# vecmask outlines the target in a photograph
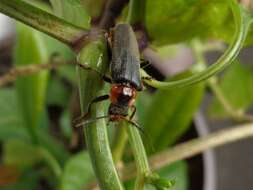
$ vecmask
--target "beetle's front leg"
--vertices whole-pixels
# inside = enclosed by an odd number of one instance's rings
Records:
[[[109,99],[109,95],[103,95],[98,97],[97,97],[90,102],[88,106],[88,111],[86,113],[79,117],[74,120],[73,122],[75,126],[79,126],[79,122],[80,123],[84,120],[88,118],[91,112],[91,108],[93,104],[104,101]]]

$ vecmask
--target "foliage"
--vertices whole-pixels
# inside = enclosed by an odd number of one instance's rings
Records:
[[[14,85],[0,89],[0,142],[2,146],[0,170],[4,175],[13,172],[13,178],[2,183],[0,178],[0,189],[8,190],[25,189],[41,189],[80,190],[88,187],[98,180],[100,186],[106,189],[138,189],[136,185],[143,180],[146,190],[158,189],[169,189],[161,186],[175,179],[176,183],[171,189],[178,190],[188,190],[189,178],[187,162],[179,161],[171,165],[165,165],[157,171],[159,185],[152,183],[148,185],[142,175],[148,178],[154,177],[153,173],[143,173],[142,169],[149,169],[145,151],[140,137],[136,129],[129,126],[127,131],[131,147],[127,146],[120,146],[122,155],[119,156],[119,164],[128,164],[135,159],[138,171],[135,184],[132,179],[124,182],[124,188],[115,168],[117,163],[113,163],[105,122],[100,120],[86,127],[84,135],[81,130],[72,128],[72,120],[80,114],[80,108],[84,114],[91,100],[99,94],[108,93],[108,89],[104,85],[102,79],[96,72],[79,69],[76,78],[75,69],[71,64],[54,69],[52,72],[45,71],[35,74],[18,78]],[[50,5],[38,0],[30,1],[19,0],[19,4],[29,8],[31,14],[28,20],[22,22],[27,23],[30,19],[35,22],[34,27],[50,35],[48,36],[20,23],[17,23],[17,37],[13,57],[15,66],[19,67],[31,64],[44,64],[51,61],[50,57],[55,53],[65,60],[76,60],[82,64],[86,64],[102,73],[109,74],[106,70],[110,61],[110,55],[107,44],[103,35],[95,36],[82,47],[77,56],[67,45],[78,42],[87,38],[80,38],[80,32],[92,27],[97,24],[96,19],[101,17],[104,5],[102,0],[93,1],[89,0],[50,0]],[[235,27],[231,20],[232,14],[227,0],[172,0],[168,1],[160,0],[146,0],[145,24],[150,46],[160,48],[164,47],[173,49],[173,54],[181,49],[170,45],[176,43],[185,43],[197,39],[221,39],[229,43],[234,32]],[[182,138],[190,128],[194,115],[200,106],[207,89],[208,82],[202,82],[187,88],[181,88],[170,90],[146,90],[140,93],[136,103],[137,107],[138,122],[145,130],[143,141],[151,139],[151,143],[145,143],[148,155],[157,154],[162,150],[168,149]],[[250,67],[237,63],[224,73],[218,84],[221,88],[224,95],[234,108],[246,111],[253,103],[253,76]],[[210,111],[213,115],[221,117],[227,116],[223,106],[217,96],[213,101]],[[192,69],[168,78],[169,82],[190,76],[196,72]],[[92,109],[92,118],[106,113],[105,108],[109,104],[99,104],[96,109]],[[44,18],[50,18],[51,28],[45,24],[45,19],[32,20],[35,14]],[[112,142],[127,143],[118,138],[117,133],[111,131]],[[4,12],[5,5],[11,5],[14,1],[9,3],[5,0],[0,3],[0,11]],[[79,85],[81,108],[73,103],[80,103],[77,95],[77,80]],[[80,136],[84,137],[88,150],[80,148],[80,141],[84,141]],[[42,13],[40,9],[33,9],[29,3],[47,11]],[[247,44],[252,44],[252,37],[248,37]],[[66,24],[66,37],[62,28]],[[120,124],[115,130],[120,133]],[[150,145],[154,144],[154,150]],[[62,42],[56,41],[54,37]],[[41,24],[42,28],[37,26]]]

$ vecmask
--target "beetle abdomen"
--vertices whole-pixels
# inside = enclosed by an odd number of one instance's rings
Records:
[[[112,60],[110,68],[111,72],[112,79],[114,83],[125,83],[123,82],[129,83],[134,86],[137,90],[141,90],[142,86],[140,74],[140,59],[138,45],[135,35],[130,25],[128,24],[118,24],[113,31],[112,44]]]

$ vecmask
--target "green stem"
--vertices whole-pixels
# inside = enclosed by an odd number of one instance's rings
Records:
[[[253,121],[253,117],[249,115],[246,115],[243,111],[237,110],[234,108],[226,98],[222,91],[217,83],[218,80],[216,76],[212,76],[208,81],[208,85],[211,89],[213,93],[217,99],[229,115],[234,119],[240,121]],[[199,68],[203,70],[204,69],[205,69],[207,64],[205,59],[204,54],[208,50],[202,45],[200,41],[196,40],[195,39],[192,43],[192,49],[195,56],[196,62],[195,66],[194,67],[195,70],[199,70]]]
[[[113,142],[113,146],[112,151],[113,159],[116,164],[121,160],[125,147],[125,146],[127,142],[128,137],[127,135],[125,122],[121,122],[117,123],[117,130],[114,141]]]
[[[58,162],[52,154],[51,156],[51,154],[48,150],[43,147],[39,147],[39,150],[42,156],[47,163],[48,165],[51,169],[57,178],[58,179],[59,179],[62,173],[62,170]]]
[[[133,126],[128,125],[127,130],[129,138],[130,144],[132,148],[136,164],[137,170],[137,177],[135,185],[135,190],[143,190],[144,188],[145,179],[150,173],[151,175],[151,170],[150,170],[147,157],[143,143],[140,135],[138,129],[133,127]]]
[[[48,13],[25,2],[20,0],[0,0],[0,12],[5,14],[28,25],[32,26],[32,27],[49,35],[72,47],[77,43],[79,39],[87,35],[88,35],[89,31],[85,29],[75,26],[53,15]]]
[[[94,170],[101,189],[106,190],[123,190],[123,187],[119,179],[119,177],[115,168],[110,149],[107,133],[107,128],[106,124],[104,120],[99,120],[89,125],[85,125],[85,131],[86,141]],[[102,73],[106,71],[108,66],[107,49],[107,44],[105,39],[101,37],[98,39],[93,41],[80,51],[78,58],[78,62],[82,64],[87,64],[91,67]],[[96,97],[103,94],[103,82],[100,76],[95,72],[83,70],[79,68],[79,81],[80,97],[82,114],[87,113],[87,108],[90,102]],[[92,106],[92,111],[90,114],[91,119],[105,114],[104,108],[101,103],[97,103],[96,105]]]
[[[149,167],[148,160],[144,146],[140,135],[138,130],[132,126],[128,125],[127,128],[128,135],[130,144],[132,148],[136,164],[137,170],[137,176],[135,184],[135,190],[143,190],[144,188],[145,183],[145,179],[150,173],[151,175],[151,171]],[[145,11],[146,1],[144,0],[130,0],[130,4],[127,22],[133,25],[139,24],[143,24],[145,21]]]
[[[207,79],[221,71],[227,67],[232,63],[239,53],[247,36],[248,31],[250,26],[252,22],[252,19],[245,10],[236,3],[235,0],[228,0],[229,4],[232,10],[235,22],[235,34],[233,39],[232,42],[229,47],[221,57],[215,63],[205,70],[188,78],[183,79],[181,80],[169,82],[163,82],[152,79],[144,70],[141,70],[142,76],[144,78],[144,82],[149,85],[156,88],[165,89],[170,89],[180,87],[185,87],[199,82]]]

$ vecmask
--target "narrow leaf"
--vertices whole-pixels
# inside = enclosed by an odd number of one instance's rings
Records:
[[[171,90],[160,90],[153,96],[152,101],[149,107],[146,112],[143,123],[144,128],[151,137],[156,151],[160,150],[175,142],[188,128],[194,114],[199,106],[201,102],[204,91],[204,83],[200,83],[191,87]],[[182,77],[188,76],[190,72],[179,75],[173,79],[178,79]],[[151,150],[147,146],[149,154]]]
[[[36,138],[35,130],[39,123],[40,117],[43,111],[44,107],[44,103],[45,93],[47,85],[47,79],[48,75],[47,71],[41,71],[43,72],[29,76],[22,77],[17,80],[16,83],[18,98],[22,114],[27,128],[34,141]],[[22,24],[17,24],[17,40],[15,48],[14,58],[16,66],[24,66],[30,64],[42,64],[48,62],[48,56],[47,52],[46,47],[43,41],[40,33]]]
[[[253,69],[248,66],[237,63],[235,63],[227,70],[222,78],[221,77],[221,82],[218,84],[224,96],[227,100],[233,109],[237,110],[246,110],[252,105],[253,101],[253,74],[252,70]],[[210,115],[214,117],[223,118],[228,116],[228,114],[224,109],[224,108],[219,102],[216,97],[214,98],[210,105],[210,107],[209,111]]]
[[[80,190],[82,189],[92,181],[95,179],[94,173],[92,168],[91,163],[89,156],[87,152],[81,152],[68,160],[64,168],[63,174],[61,180],[61,185],[60,189],[63,190]]]

